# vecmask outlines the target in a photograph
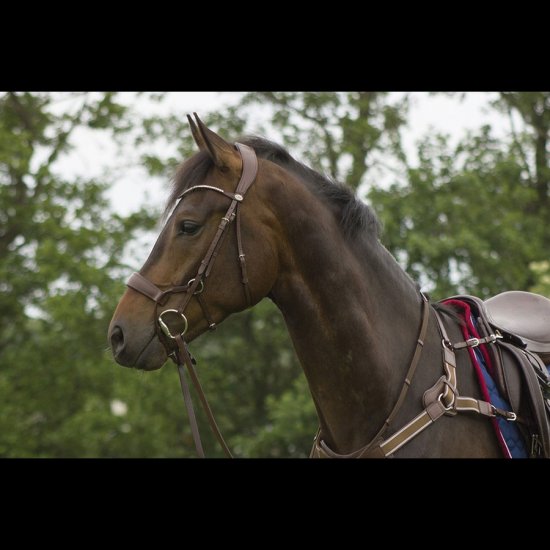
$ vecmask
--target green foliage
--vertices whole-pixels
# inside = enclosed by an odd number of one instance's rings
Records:
[[[0,199],[2,222],[0,233],[0,329],[0,399],[4,405],[0,421],[0,457],[69,457],[194,456],[193,445],[174,368],[169,366],[157,372],[144,374],[116,366],[106,346],[106,332],[115,305],[123,292],[128,270],[123,260],[126,244],[132,242],[140,231],[153,229],[159,212],[139,211],[123,218],[110,212],[105,195],[110,181],[66,180],[55,172],[55,160],[71,148],[70,134],[78,127],[113,130],[117,134],[132,128],[130,113],[110,93],[99,97],[73,96],[81,102],[71,113],[53,114],[54,99],[48,94],[6,94],[0,98]],[[200,339],[192,348],[200,359],[200,374],[230,444],[238,434],[244,454],[249,443],[268,421],[270,410],[299,376],[304,382],[281,317],[269,301],[264,301],[256,308],[227,321],[213,337]],[[200,418],[210,456],[220,456],[203,417]],[[164,173],[166,164],[151,154],[151,172]],[[316,429],[315,415],[309,414],[309,433]],[[293,453],[307,455],[307,446]]]
[[[406,183],[396,183],[388,189],[372,189],[368,195],[384,224],[384,240],[389,249],[400,259],[413,277],[433,287],[433,298],[441,298],[458,291],[485,297],[510,289],[529,290],[535,283],[533,271],[528,268],[530,263],[544,260],[550,256],[550,235],[546,228],[550,209],[548,167],[550,163],[547,144],[550,136],[550,94],[515,94],[513,100],[521,106],[525,130],[520,134],[513,131],[509,140],[496,140],[489,127],[484,127],[476,134],[466,136],[455,148],[450,148],[446,135],[427,136],[419,145],[419,167],[409,168]],[[545,136],[545,154],[535,152],[541,135]],[[512,100],[509,94],[502,94],[504,103]]]
[[[550,298],[550,261],[546,260],[547,261],[533,262],[528,266],[534,275],[536,282],[530,289],[531,292],[534,292]]]
[[[118,279],[125,266],[121,261],[125,245],[137,229],[151,228],[155,221],[149,212],[141,211],[124,218],[112,214],[103,195],[109,184],[92,180],[66,181],[55,173],[55,160],[70,149],[70,133],[82,126],[120,129],[119,122],[125,111],[110,94],[94,99],[84,96],[76,110],[57,115],[52,111],[53,101],[51,94],[8,93],[0,97],[0,202],[1,209],[0,250],[0,397],[3,407],[0,423],[0,456],[102,456],[106,438],[117,418],[110,413],[110,401],[115,395],[112,361],[104,355],[106,330],[114,304],[123,287]]]
[[[401,164],[405,162],[405,156],[401,147],[400,130],[405,125],[408,106],[408,96],[390,104],[387,92],[262,92],[245,94],[242,103],[244,107],[270,104],[273,108],[273,114],[270,121],[273,127],[278,130],[284,142],[295,157],[309,164],[316,169],[357,188],[364,180],[366,173],[382,161],[381,152],[389,152]],[[260,127],[267,135],[268,127]]]
[[[289,457],[302,458],[308,456],[316,426],[316,415],[305,377],[299,376],[292,383],[280,396],[268,395],[266,401],[267,419],[251,437],[240,435],[235,437],[235,449],[245,456],[256,457]]]
[[[427,280],[435,285],[434,297],[443,297],[456,291],[467,292],[485,297],[493,293],[513,288],[526,289],[532,284],[532,275],[525,267],[529,262],[539,258],[543,247],[544,232],[538,218],[526,214],[536,197],[532,188],[523,180],[519,163],[510,151],[502,150],[491,136],[489,128],[485,128],[481,135],[468,137],[452,151],[445,136],[430,136],[419,145],[420,166],[409,169],[407,186],[395,184],[386,190],[373,189],[369,196],[384,224],[384,238],[387,245],[405,264],[409,272],[418,280]]]
[[[273,412],[285,406],[289,398],[288,392],[298,385],[307,392],[299,397],[299,404],[311,400],[282,317],[271,301],[265,299],[252,309],[231,317],[218,327],[215,333],[206,335],[192,344],[192,349],[199,362],[199,372],[203,386],[208,388],[208,396],[228,443],[234,447],[237,456],[277,456],[290,444],[293,456],[306,456],[309,451],[308,445],[316,428],[316,418],[312,405],[300,411],[296,418],[300,422],[289,430],[286,441],[273,440],[274,446],[262,445],[256,441],[273,421]],[[200,418],[209,450],[209,456],[223,456],[208,428],[205,418]],[[298,445],[303,439],[303,425],[311,436],[305,438],[306,446]],[[275,421],[288,419],[293,412],[289,411],[285,418],[279,414]],[[281,456],[289,456],[284,451]],[[276,426],[280,430],[284,426]]]

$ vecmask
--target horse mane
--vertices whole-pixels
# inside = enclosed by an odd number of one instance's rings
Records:
[[[359,199],[350,187],[316,171],[295,159],[280,145],[260,137],[254,136],[236,140],[253,148],[259,158],[268,160],[288,170],[299,177],[299,180],[305,183],[315,195],[327,201],[333,208],[344,234],[349,238],[354,239],[360,236],[368,235],[374,239],[378,238],[380,225],[374,211]],[[213,166],[212,160],[207,151],[200,151],[179,167],[173,179],[171,192],[165,210],[165,217],[175,206],[180,195],[188,188],[201,183],[206,177],[208,172]]]

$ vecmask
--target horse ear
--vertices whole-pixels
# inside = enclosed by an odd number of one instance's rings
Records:
[[[194,140],[199,148],[199,150],[203,150],[207,147],[205,142],[196,125],[191,116],[187,114],[188,121]]]
[[[237,170],[241,170],[242,162],[240,156],[234,147],[217,134],[208,128],[200,119],[196,113],[193,113],[197,123],[198,131],[202,138],[204,145],[210,154],[216,167],[225,172],[230,169]]]

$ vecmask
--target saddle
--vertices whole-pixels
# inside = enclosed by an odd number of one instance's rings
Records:
[[[477,328],[482,340],[486,338],[492,343],[486,346],[493,365],[495,383],[502,396],[509,402],[512,409],[517,416],[518,427],[527,444],[527,449],[531,457],[543,457],[550,458],[550,377],[545,364],[550,362],[550,300],[537,294],[518,291],[508,291],[495,296],[485,301],[470,295],[453,296],[454,299],[467,302],[476,318]],[[472,347],[479,344],[475,342],[471,342]]]
[[[518,291],[508,291],[489,299],[484,302],[488,319],[491,324],[503,332],[516,335],[522,339],[527,350],[538,355],[546,365],[550,362],[550,300],[542,296],[533,293]]]

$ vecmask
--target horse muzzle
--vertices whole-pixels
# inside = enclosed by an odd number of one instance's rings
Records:
[[[109,329],[108,337],[113,355],[116,362],[122,366],[147,371],[156,370],[162,367],[168,358],[165,347],[159,340],[154,330],[150,330],[148,335],[136,336],[136,330],[128,330],[120,320],[113,321]],[[144,346],[138,344],[145,342]]]

